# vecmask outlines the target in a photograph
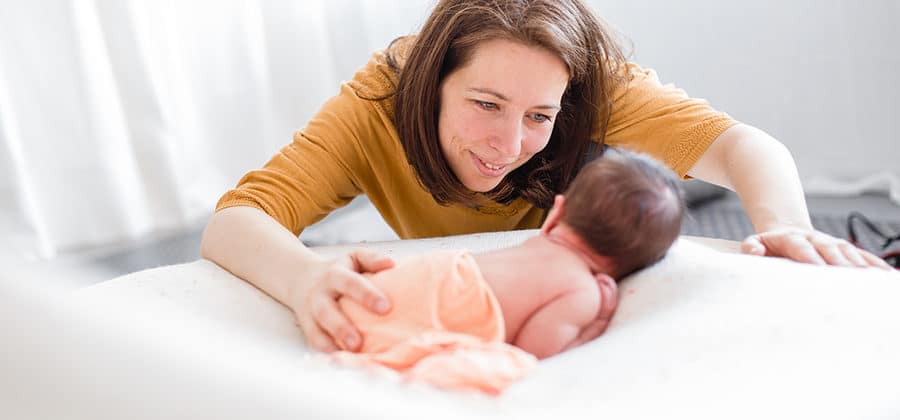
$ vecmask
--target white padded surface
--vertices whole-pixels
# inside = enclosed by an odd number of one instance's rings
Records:
[[[810,418],[827,419],[900,418],[900,274],[882,271],[808,266],[777,259],[738,255],[735,242],[682,237],[664,261],[627,279],[621,286],[620,308],[606,334],[593,342],[543,362],[533,374],[498,398],[442,392],[423,385],[410,385],[329,366],[303,348],[303,339],[288,310],[248,284],[207,261],[159,268],[129,275],[79,291],[73,300],[90,308],[90,334],[102,336],[100,353],[75,349],[80,358],[97,359],[56,386],[72,389],[77,401],[91,400],[94,419],[109,413],[147,418],[142,408],[176,417],[188,412],[233,419],[252,412],[260,418],[441,418],[680,418],[703,419],[740,418]],[[467,248],[475,252],[516,244],[535,231],[469,235],[436,239],[360,244],[398,257],[437,248]],[[85,376],[103,377],[102,385],[87,379],[98,391],[88,395],[83,391]],[[146,390],[144,399],[124,398],[136,384]],[[337,255],[349,246],[318,248],[324,254]],[[178,399],[177,406],[165,405],[175,395],[195,397]],[[120,357],[101,356],[112,347]],[[172,381],[159,380],[162,371],[172,375]]]

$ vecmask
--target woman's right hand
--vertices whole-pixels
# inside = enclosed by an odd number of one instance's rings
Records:
[[[357,351],[363,342],[360,333],[339,309],[337,301],[341,296],[346,296],[377,314],[385,314],[390,310],[391,304],[387,297],[370,282],[362,273],[375,273],[393,267],[394,261],[388,257],[369,250],[356,250],[336,259],[324,260],[310,268],[310,276],[297,283],[296,287],[291,294],[289,305],[295,313],[296,322],[303,331],[309,346],[317,350],[328,352],[339,350]]]
[[[328,260],[306,248],[293,232],[289,231],[263,211],[253,207],[235,206],[216,211],[208,224],[201,243],[201,256],[215,263],[248,282],[290,308],[295,314],[296,321],[305,334],[309,346],[317,350],[332,351],[339,349],[358,350],[362,341],[359,333],[338,308],[337,299],[344,295],[376,313],[385,313],[390,310],[390,303],[384,294],[373,286],[361,273],[375,273],[394,266],[393,259],[369,250],[357,250],[338,258]]]

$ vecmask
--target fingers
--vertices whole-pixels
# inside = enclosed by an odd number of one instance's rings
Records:
[[[843,251],[838,244],[830,241],[821,241],[819,242],[813,242],[816,249],[820,255],[828,265],[841,266],[853,266],[853,265]]]
[[[822,265],[824,264],[836,266],[854,267],[876,267],[888,269],[892,268],[886,262],[866,251],[858,248],[845,240],[836,238],[827,234],[812,230],[785,229],[752,235],[744,240],[741,245],[742,252],[754,255],[765,255],[785,257],[800,262]]]
[[[854,266],[861,267],[875,267],[890,270],[894,270],[887,262],[873,254],[850,243],[845,240],[837,239],[838,243],[837,246],[846,259]]]
[[[298,313],[296,317],[296,323],[303,330],[305,338],[306,338],[307,346],[315,350],[326,352],[331,352],[339,350],[331,337],[320,328],[318,327],[311,315],[301,315]]]
[[[868,261],[864,258],[860,249],[846,241],[842,241],[838,245],[838,247],[848,261],[855,266],[860,267],[865,267],[870,265]]]
[[[782,234],[766,236],[765,234],[760,236],[763,243],[772,255],[782,256],[800,262],[818,265],[825,265],[826,261],[813,244],[808,236],[798,231],[793,231]]]
[[[830,265],[864,267],[876,267],[886,269],[891,269],[890,265],[880,258],[842,239],[838,239],[826,234],[819,232],[815,232],[811,240],[816,246],[819,251]]]
[[[369,272],[377,271],[392,267],[394,263],[391,259],[370,251],[359,250],[327,263],[326,267],[321,271],[313,287],[307,291],[301,300],[302,304],[295,308],[298,323],[305,333],[310,347],[323,351],[333,351],[339,349],[355,351],[361,347],[362,338],[359,332],[341,310],[338,304],[338,299],[345,297],[376,313],[383,314],[391,310],[391,304],[387,297],[358,271]]]
[[[388,298],[367,279],[359,273],[350,270],[342,269],[336,269],[328,276],[329,286],[332,294],[346,296],[376,313],[380,314],[384,314],[389,311],[391,306]]]
[[[351,268],[393,265],[393,261],[388,259],[386,263],[384,258],[374,253],[355,252],[348,255],[345,261],[340,260],[326,271],[325,278],[320,282],[318,290],[314,290],[307,302],[309,306],[307,310],[311,313],[316,325],[327,334],[338,347],[345,350],[356,351],[362,344],[361,336],[353,325],[340,310],[337,304],[337,299],[344,297],[352,300],[376,313],[383,314],[390,310],[390,303],[386,296],[365,277]]]
[[[865,250],[857,249],[863,259],[868,263],[868,266],[881,268],[892,271],[895,269],[881,258]]]
[[[361,344],[361,338],[359,333],[339,309],[334,299],[327,296],[320,296],[311,302],[310,312],[314,320],[315,326],[328,336],[329,340],[340,349],[352,351],[356,351]]]
[[[763,244],[760,235],[751,235],[744,240],[741,244],[741,252],[748,254],[762,256],[766,255],[766,248]]]
[[[795,230],[779,230],[749,236],[742,242],[741,247],[742,252],[753,255],[763,255],[785,257],[800,262],[821,265],[826,263],[822,256],[806,235],[807,231]]]
[[[352,252],[348,255],[353,263],[353,270],[360,273],[374,273],[393,267],[394,263],[393,259],[371,250],[360,249]]]

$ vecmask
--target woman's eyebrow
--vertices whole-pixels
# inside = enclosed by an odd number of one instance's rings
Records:
[[[466,90],[467,92],[471,92],[485,94],[493,96],[503,101],[509,102],[509,99],[504,95],[491,89],[487,88],[483,88],[473,87]],[[532,108],[559,110],[561,106],[553,104],[547,104],[535,106]]]

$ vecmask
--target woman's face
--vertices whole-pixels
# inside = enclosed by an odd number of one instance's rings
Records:
[[[523,164],[547,145],[569,77],[567,66],[561,59],[548,50],[507,40],[498,39],[483,42],[477,46],[468,63],[446,76],[441,85],[441,101],[438,125],[441,148],[452,170],[465,187],[475,192],[487,192],[496,187],[506,175]]]

